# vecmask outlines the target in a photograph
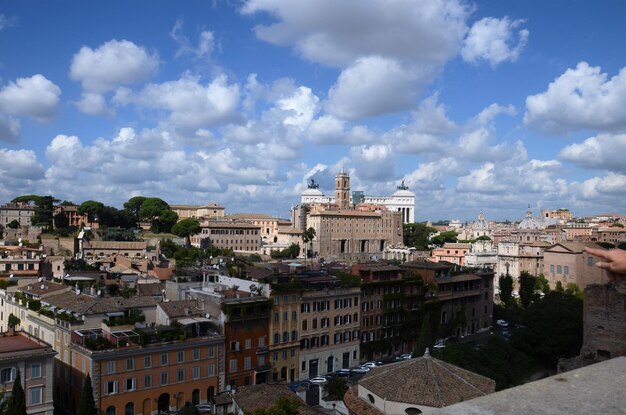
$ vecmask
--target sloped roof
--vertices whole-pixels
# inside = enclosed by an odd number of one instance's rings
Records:
[[[58,308],[70,311],[84,315],[106,313],[108,312],[121,311],[132,308],[153,306],[157,304],[157,300],[152,297],[148,297],[136,296],[128,298],[118,297],[107,297],[103,298],[93,297],[82,294],[77,295],[75,292],[71,291],[45,298],[43,301]]]
[[[429,356],[424,356],[418,358],[391,364],[376,368],[364,376],[359,383],[359,387],[362,387],[389,401],[432,407],[442,407],[489,394],[495,392],[495,381],[486,377],[477,374]]]
[[[147,247],[147,241],[138,241],[134,242],[124,241],[93,241],[87,241],[85,244],[85,248],[92,249],[100,249],[131,250],[145,250]]]
[[[553,251],[556,246],[561,246],[572,253],[582,253],[586,247],[597,249],[606,249],[596,243],[592,242],[559,242],[549,247],[544,251]]]
[[[284,384],[259,384],[257,385],[244,386],[237,389],[232,398],[243,412],[247,414],[259,410],[267,409],[274,405],[280,398],[285,398],[300,403],[298,414],[303,415],[316,415],[322,413],[308,406]]]

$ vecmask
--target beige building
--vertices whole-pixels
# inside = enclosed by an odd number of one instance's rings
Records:
[[[579,288],[584,289],[587,285],[594,284],[602,284],[608,282],[608,278],[605,271],[595,266],[597,258],[583,251],[585,247],[589,247],[597,249],[604,249],[595,243],[585,242],[562,242],[551,246],[544,250],[543,273],[553,290],[556,286],[557,282],[561,282],[564,288],[570,283],[576,284]]]
[[[538,275],[543,272],[544,257],[544,250],[551,245],[545,242],[538,241],[530,244],[522,244],[515,242],[502,242],[497,245],[496,281],[499,276],[508,274],[512,276],[515,282],[518,280],[520,273],[525,271],[533,275]],[[514,292],[517,292],[517,284],[514,284]]]
[[[305,380],[316,376],[330,373],[342,368],[354,367],[359,361],[359,303],[360,291],[359,287],[351,288],[342,288],[325,285],[331,283],[333,279],[338,282],[335,277],[307,277],[306,282],[314,285],[321,284],[320,290],[304,291],[300,300],[300,361],[299,380]]]
[[[231,249],[235,252],[248,253],[258,253],[261,249],[261,231],[260,227],[251,223],[243,222],[210,221],[204,224],[200,233],[191,237],[191,245],[198,247],[214,247],[222,249]]]
[[[224,219],[224,207],[217,204],[207,204],[205,205],[170,205],[170,209],[177,213],[180,220],[191,218],[194,218],[200,220],[207,220]]]
[[[626,229],[618,227],[601,227],[603,228],[594,229],[592,232],[591,240],[595,242],[603,242],[610,243],[614,245],[618,245],[622,243],[626,242]]]
[[[53,358],[56,353],[50,345],[23,332],[18,332],[14,334],[0,333],[0,387],[8,393],[12,390],[14,382],[19,370],[26,401],[26,408],[28,415],[52,415],[54,410],[53,401]]]
[[[277,242],[279,234],[279,223],[284,223],[283,219],[276,218],[266,214],[256,213],[239,213],[237,214],[230,214],[225,217],[226,220],[237,222],[245,222],[250,223],[260,228],[260,233],[263,243],[270,243]]]
[[[25,226],[31,226],[31,218],[35,212],[35,206],[25,203],[8,203],[0,207],[0,224],[6,227],[7,225],[15,220],[20,223],[20,227]]]
[[[10,277],[15,279],[24,278],[38,278],[41,274],[41,268],[43,252],[41,249],[28,248],[20,246],[0,246],[0,278],[5,278]]]
[[[270,297],[273,301],[272,317],[269,324],[270,346],[269,352],[270,360],[273,370],[272,381],[282,381],[293,382],[299,379],[300,319],[300,301],[301,295],[299,291],[281,290],[271,292]]]

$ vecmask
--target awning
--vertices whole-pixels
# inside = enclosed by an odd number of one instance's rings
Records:
[[[182,325],[186,325],[199,323],[204,322],[208,322],[211,320],[204,317],[194,317],[190,318],[183,318],[176,321]]]

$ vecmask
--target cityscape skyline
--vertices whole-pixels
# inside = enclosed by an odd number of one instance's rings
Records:
[[[569,208],[575,216],[623,212],[626,193],[626,112],[626,51],[613,46],[626,36],[626,4],[608,0],[599,8],[563,1],[544,3],[445,0],[359,1],[250,0],[151,4],[147,1],[84,4],[75,0],[56,3],[6,2],[0,11],[0,203],[25,194],[47,194],[79,204],[91,198],[118,207],[135,195],[159,197],[173,204],[220,203],[230,213],[255,211],[285,218],[312,178],[325,194],[331,194],[335,175],[344,168],[351,176],[351,188],[372,196],[390,196],[403,180],[416,195],[415,220],[475,219],[482,210],[487,220],[522,220],[529,203],[535,215],[542,209]]]

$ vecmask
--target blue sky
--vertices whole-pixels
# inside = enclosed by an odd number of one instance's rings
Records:
[[[416,220],[473,219],[482,209],[488,219],[521,219],[529,203],[537,214],[540,208],[570,208],[575,215],[626,213],[626,48],[620,47],[626,38],[626,3],[616,0],[590,3],[577,1],[319,0],[41,2],[0,0],[0,203],[22,194],[48,194],[78,203],[92,198],[117,207],[134,195],[157,196],[171,203],[221,203],[228,212],[260,212],[285,217],[311,177],[331,194],[334,175],[343,168],[351,174],[352,188],[370,195],[390,195],[403,178],[416,195]]]

